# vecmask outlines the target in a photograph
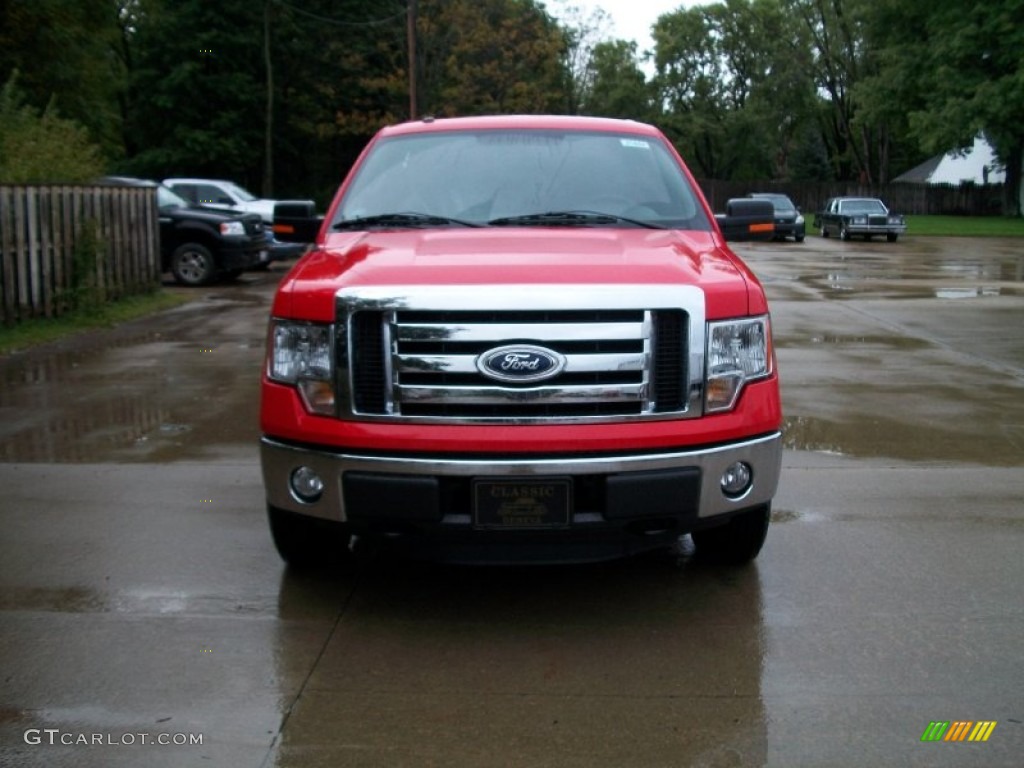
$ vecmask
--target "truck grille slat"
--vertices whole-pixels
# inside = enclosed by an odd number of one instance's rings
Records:
[[[495,405],[509,403],[518,405],[553,402],[566,404],[600,402],[641,401],[647,388],[643,385],[619,385],[613,389],[591,386],[535,387],[511,391],[507,388],[489,387],[445,387],[437,388],[398,386],[399,400],[403,403],[413,402],[446,404]]]
[[[642,337],[644,324],[640,322],[571,324],[557,323],[517,323],[469,324],[463,323],[399,325],[397,338],[400,343],[413,341],[457,342],[492,342],[497,338],[531,340],[548,344],[561,341],[586,341],[597,339],[608,341],[623,340],[636,340]]]

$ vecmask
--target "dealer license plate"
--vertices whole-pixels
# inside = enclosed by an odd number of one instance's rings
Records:
[[[572,484],[570,478],[532,478],[515,480],[503,479],[476,479],[473,484],[474,523],[478,528],[531,529],[568,526],[572,493]]]

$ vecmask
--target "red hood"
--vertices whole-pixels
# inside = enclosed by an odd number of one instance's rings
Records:
[[[339,288],[351,286],[413,285],[576,284],[694,284],[705,290],[707,318],[713,319],[766,311],[763,296],[751,272],[711,233],[669,230],[582,228],[476,228],[451,230],[419,230],[330,234],[322,246],[304,257],[282,282],[273,309],[274,315],[314,321],[332,321],[334,314],[334,295]]]

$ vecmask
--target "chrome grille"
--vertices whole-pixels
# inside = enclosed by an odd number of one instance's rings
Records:
[[[609,420],[698,416],[703,370],[703,295],[697,288],[644,286],[530,286],[491,288],[450,286],[394,289],[383,299],[381,289],[342,292],[338,299],[339,338],[348,340],[336,359],[350,362],[349,370],[339,370],[338,383],[341,418],[485,423]],[[506,345],[535,345],[565,358],[565,368],[548,380],[537,382],[496,381],[477,365],[481,355]],[[508,301],[510,295],[528,296],[529,301]],[[519,309],[522,303],[537,304],[537,308]],[[505,299],[487,296],[498,290]],[[662,303],[671,295],[674,305]]]

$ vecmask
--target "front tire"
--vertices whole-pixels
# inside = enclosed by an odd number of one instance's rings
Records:
[[[211,252],[203,245],[196,243],[186,243],[174,251],[171,260],[171,271],[176,281],[184,285],[193,286],[200,286],[210,284],[216,277],[216,266]]]
[[[268,519],[272,538],[279,555],[289,566],[299,570],[307,570],[347,566],[352,559],[350,530],[345,524],[301,515],[268,505]]]
[[[694,532],[692,536],[696,549],[696,556],[700,559],[711,563],[736,566],[745,564],[756,558],[764,544],[770,520],[770,503],[738,514],[723,526]]]
[[[851,237],[849,232],[845,226],[840,226],[839,234],[842,241],[850,241]]]
[[[898,238],[898,234],[896,233],[887,233],[886,237],[888,242],[896,242]]]

